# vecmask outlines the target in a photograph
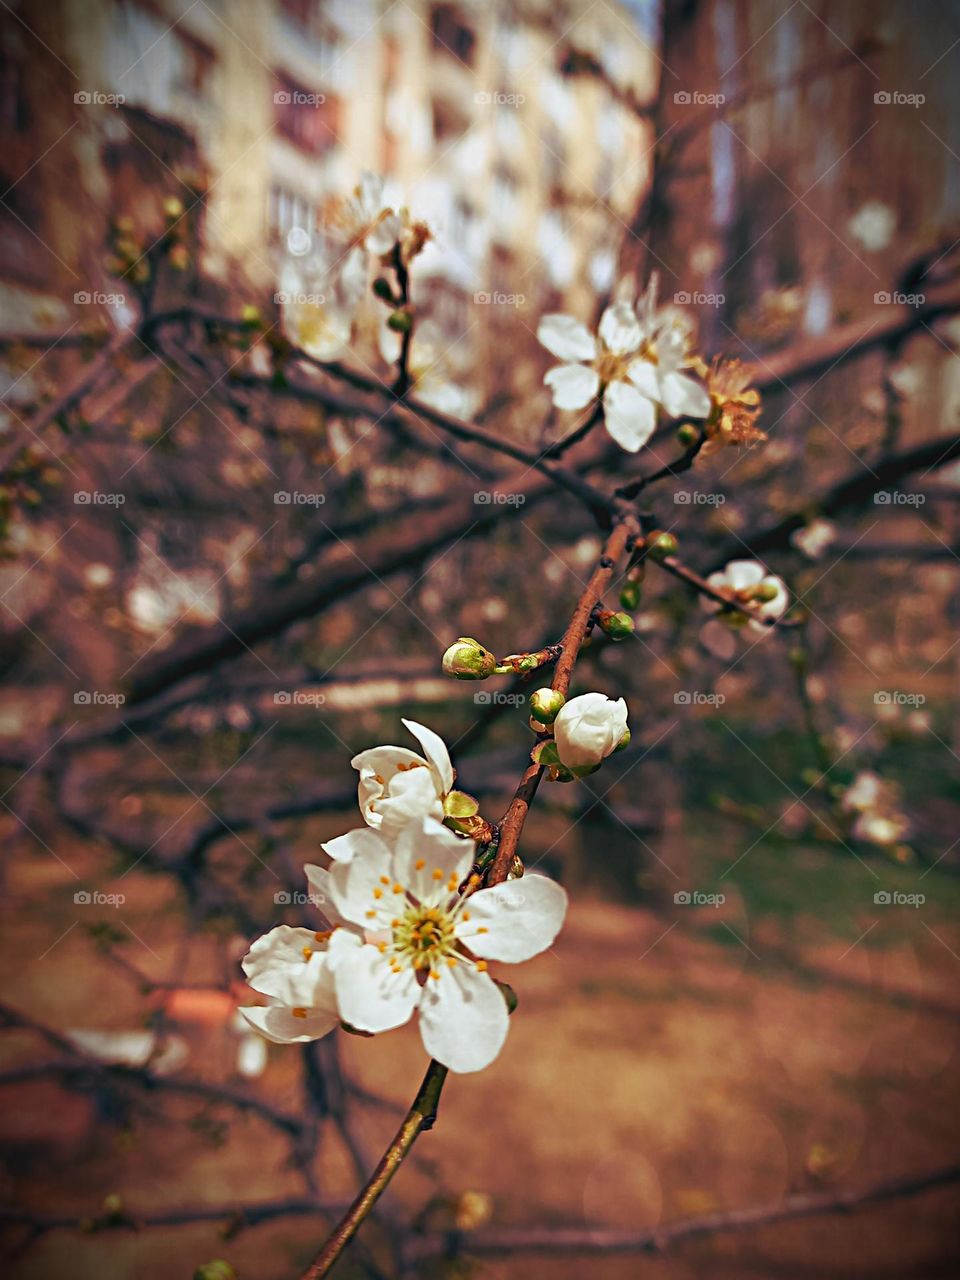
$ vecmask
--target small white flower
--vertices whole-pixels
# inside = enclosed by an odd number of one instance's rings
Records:
[[[836,525],[823,518],[817,518],[801,528],[794,531],[790,537],[791,544],[799,550],[808,558],[815,561],[821,559],[837,537]]]
[[[365,831],[350,833],[359,842],[352,858],[334,863],[329,882],[335,907],[348,925],[333,932],[330,950],[340,1017],[356,1030],[378,1033],[405,1024],[418,1009],[420,1032],[426,1051],[456,1073],[481,1070],[496,1057],[507,1035],[508,1013],[503,996],[486,971],[488,959],[518,964],[549,948],[563,923],[567,904],[566,892],[554,882],[536,873],[461,897],[457,890],[471,870],[476,847],[430,818],[404,825],[395,836]]]
[[[737,609],[726,610],[716,601],[701,595],[701,607],[711,613],[719,613],[719,620],[734,630],[746,629],[762,636],[770,629],[763,619],[778,620],[785,613],[789,603],[789,594],[782,579],[772,574],[758,561],[736,560],[728,563],[724,570],[711,574],[706,581],[713,589],[727,595],[733,600],[750,608],[753,618]]]
[[[394,746],[382,746],[361,752],[351,760],[351,766],[360,772],[358,798],[364,821],[371,827],[387,834],[396,832],[407,821],[427,816],[443,818],[443,798],[453,789],[455,774],[444,741],[434,732],[419,723],[403,719],[402,723],[418,740],[423,750],[423,757],[410,749]],[[324,847],[332,858],[338,857],[331,846],[338,846],[335,841]]]
[[[897,215],[893,209],[880,201],[873,199],[866,202],[848,222],[847,227],[849,233],[867,252],[879,252],[889,245],[897,224]]]
[[[708,417],[711,401],[703,386],[681,371],[689,365],[689,335],[681,326],[670,323],[651,309],[640,320],[630,305],[622,300],[605,309],[596,339],[585,326],[567,314],[544,315],[537,330],[538,341],[563,362],[548,371],[544,378],[558,409],[581,410],[598,396],[602,397],[605,425],[610,434],[623,449],[635,453],[648,441],[656,425],[658,404],[671,416]]]
[[[240,1012],[261,1036],[277,1043],[307,1042],[324,1036],[339,1023],[335,994],[328,934],[319,934],[307,929],[281,925],[255,941],[241,963],[249,985],[256,991],[270,998],[272,1005],[241,1007]]]
[[[595,692],[581,695],[566,702],[557,715],[553,726],[558,755],[562,764],[569,769],[588,768],[598,764],[615,750],[627,733],[627,706],[623,699],[611,700],[605,695]]]
[[[874,771],[861,770],[844,792],[840,806],[847,812],[862,812],[879,807],[884,797],[884,782]]]

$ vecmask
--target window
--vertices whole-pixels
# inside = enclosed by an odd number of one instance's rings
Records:
[[[318,156],[323,154],[336,144],[339,104],[335,97],[307,89],[286,76],[280,74],[276,76],[274,97],[276,126],[280,134],[309,154]]]
[[[454,5],[435,5],[431,13],[431,31],[433,48],[449,53],[467,66],[473,66],[476,39],[475,34]]]

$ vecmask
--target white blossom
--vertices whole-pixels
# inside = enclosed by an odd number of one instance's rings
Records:
[[[748,608],[753,616],[749,617],[739,609],[724,611],[720,603],[705,596],[701,596],[701,607],[712,613],[719,613],[719,620],[734,630],[745,629],[760,635],[766,634],[770,627],[763,620],[777,621],[785,613],[789,603],[789,594],[782,579],[770,573],[760,562],[751,560],[736,560],[728,563],[724,569],[710,575],[707,580],[709,586]]]
[[[358,1030],[377,1033],[405,1024],[417,1009],[425,1051],[455,1072],[481,1070],[496,1057],[507,1035],[508,1013],[503,996],[487,972],[487,960],[518,963],[550,947],[563,922],[568,900],[562,887],[536,873],[461,897],[458,890],[473,864],[475,846],[430,818],[405,824],[396,835],[360,830],[341,837],[328,882],[335,908],[347,925],[335,930],[329,942],[338,1008],[343,1021]]]
[[[605,427],[623,449],[635,453],[650,439],[656,425],[658,404],[671,416],[707,417],[711,402],[704,388],[681,370],[688,365],[687,339],[679,327],[665,325],[654,313],[643,323],[629,303],[620,301],[607,308],[601,319],[597,338],[571,315],[549,314],[541,319],[537,333],[538,341],[563,362],[549,370],[543,378],[558,409],[581,410],[598,396],[602,398]]]
[[[617,748],[627,732],[627,708],[624,699],[611,700],[604,694],[594,692],[581,695],[566,702],[556,716],[553,727],[557,750],[561,763],[569,769],[588,768],[597,765]]]
[[[364,821],[371,827],[388,833],[397,831],[405,821],[426,816],[442,819],[443,799],[453,788],[455,775],[446,747],[439,735],[417,722],[402,720],[403,725],[418,739],[424,754],[420,755],[410,749],[394,746],[383,746],[362,751],[350,761],[360,775],[358,798]]]
[[[339,1019],[335,995],[329,942],[330,934],[319,934],[309,929],[280,925],[255,941],[241,963],[248,983],[256,991],[270,998],[271,1005],[241,1007],[240,1012],[261,1036],[277,1043],[307,1042],[321,1037],[338,1025]]]

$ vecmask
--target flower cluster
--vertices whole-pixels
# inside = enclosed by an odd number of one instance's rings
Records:
[[[558,408],[578,411],[599,398],[602,404],[606,430],[623,449],[635,453],[647,443],[654,431],[660,406],[669,417],[707,418],[711,411],[711,399],[703,385],[686,370],[701,371],[700,360],[691,354],[692,333],[674,309],[655,309],[655,281],[636,309],[627,302],[616,302],[603,313],[596,338],[584,325],[569,315],[553,314],[542,317],[537,333],[538,341],[563,362],[548,371],[544,378]]]
[[[351,761],[360,774],[359,803],[366,824],[321,846],[332,862],[329,868],[308,864],[306,874],[329,928],[319,931],[282,925],[255,941],[242,964],[250,986],[271,1001],[266,1007],[246,1007],[241,1012],[264,1037],[279,1043],[304,1042],[322,1037],[340,1023],[357,1032],[374,1034],[404,1025],[417,1010],[423,1046],[430,1055],[457,1073],[480,1070],[496,1057],[507,1035],[508,1009],[504,994],[487,972],[488,960],[519,963],[549,948],[565,919],[566,892],[552,880],[534,873],[485,889],[472,874],[476,843],[444,825],[445,802],[452,796],[455,776],[444,741],[427,727],[405,720],[424,753],[389,745],[362,752]]]
[[[899,844],[909,832],[909,821],[899,810],[897,793],[893,785],[871,771],[862,769],[843,792],[840,801],[841,810],[852,818],[851,834],[857,839],[886,849]]]

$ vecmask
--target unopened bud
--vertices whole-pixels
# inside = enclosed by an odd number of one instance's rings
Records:
[[[469,637],[460,637],[455,643],[448,647],[442,658],[442,668],[444,673],[457,679],[468,680],[476,680],[485,679],[494,673],[497,663],[496,657],[479,642]]]
[[[167,219],[174,221],[180,218],[184,212],[184,205],[178,197],[170,196],[163,200],[163,212]]]
[[[262,322],[262,316],[260,310],[256,305],[248,303],[243,306],[241,312],[241,322],[246,326],[259,326]]]
[[[695,444],[699,438],[699,432],[696,427],[689,423],[684,423],[677,429],[676,436],[678,443],[685,448],[689,448]]]
[[[532,718],[545,725],[552,723],[565,703],[565,698],[563,694],[550,688],[540,688],[530,696],[529,703]]]
[[[409,311],[399,309],[392,312],[388,318],[387,323],[389,328],[395,332],[403,334],[411,332],[413,322],[413,317]]]
[[[193,1274],[193,1280],[236,1280],[236,1273],[233,1267],[226,1260],[217,1259],[196,1268]]]
[[[662,530],[653,530],[646,538],[647,554],[656,561],[661,561],[668,557],[675,556],[679,548],[678,540],[672,533]]]
[[[754,590],[752,594],[755,600],[766,603],[778,598],[779,590],[776,584],[772,582],[761,582]]]
[[[635,610],[639,605],[641,597],[641,585],[637,582],[627,580],[620,589],[619,602],[623,609],[630,611]]]
[[[372,288],[374,295],[383,300],[392,303],[394,302],[394,293],[391,284],[386,278],[381,276],[376,279],[373,283]]]
[[[598,615],[598,623],[602,631],[611,639],[615,641],[623,640],[634,632],[634,622],[628,613],[603,611]]]

